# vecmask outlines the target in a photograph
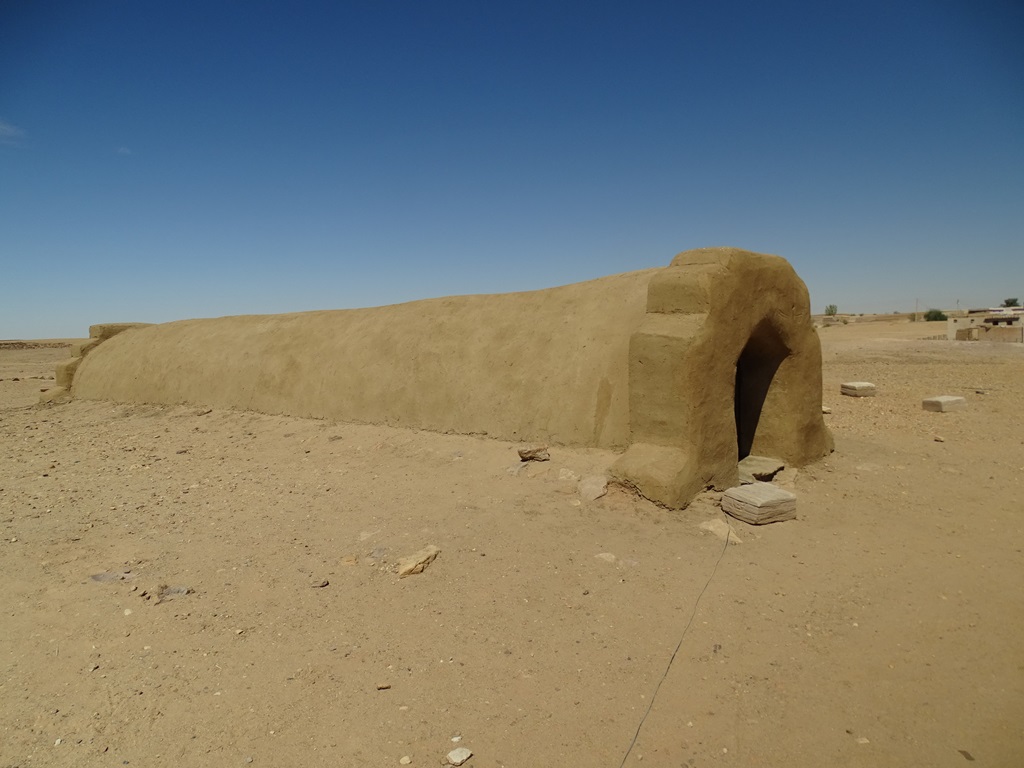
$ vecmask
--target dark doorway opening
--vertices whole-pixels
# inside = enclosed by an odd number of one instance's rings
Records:
[[[736,376],[734,394],[734,406],[739,460],[746,458],[750,454],[763,406],[778,368],[790,352],[769,320],[762,320],[754,329],[736,363]]]

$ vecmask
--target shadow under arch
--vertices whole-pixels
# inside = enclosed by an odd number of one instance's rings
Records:
[[[739,461],[750,455],[762,410],[778,369],[791,353],[775,327],[768,319],[763,319],[753,330],[736,363],[734,395],[734,409]]]

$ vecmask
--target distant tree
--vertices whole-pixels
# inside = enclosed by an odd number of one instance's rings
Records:
[[[1007,308],[1020,306],[1018,298],[1006,298],[1001,306]]]
[[[942,321],[947,320],[946,314],[937,309],[929,309],[924,315],[924,321]]]
[[[836,316],[838,312],[838,307],[834,304],[828,304],[825,309],[825,315],[832,317]]]

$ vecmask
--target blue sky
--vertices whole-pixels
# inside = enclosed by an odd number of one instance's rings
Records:
[[[680,250],[725,244],[784,255],[808,284],[816,313],[832,302],[853,313],[991,304],[1024,291],[1024,5],[990,0],[815,2],[386,2],[40,2],[5,0],[0,6],[0,339],[82,336],[90,323],[367,306],[441,295],[527,290],[665,264]]]

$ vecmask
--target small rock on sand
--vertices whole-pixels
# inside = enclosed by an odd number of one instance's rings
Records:
[[[449,764],[453,766],[461,766],[472,757],[472,751],[464,747],[460,747],[448,753],[447,758]]]
[[[740,461],[738,467],[740,484],[751,484],[758,481],[770,481],[777,474],[785,468],[784,462],[779,459],[753,455],[748,455]]]
[[[185,586],[171,586],[162,584],[157,586],[155,592],[156,600],[156,604],[179,597],[185,596],[193,593],[194,591],[191,587]]]
[[[550,456],[547,446],[522,447],[518,451],[521,461],[525,462],[530,461],[550,461]]]
[[[742,542],[730,525],[720,518],[716,518],[702,522],[699,526],[700,529],[710,532],[723,541],[728,540],[730,544],[741,544]]]
[[[430,545],[413,554],[399,560],[398,567],[398,572],[399,578],[403,578],[407,576],[423,572],[427,566],[435,560],[440,551],[438,547]]]
[[[587,501],[593,501],[603,496],[607,493],[607,478],[602,475],[589,475],[581,480],[579,484],[579,493],[582,498]]]

